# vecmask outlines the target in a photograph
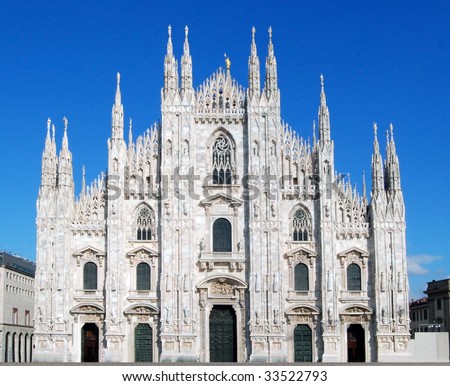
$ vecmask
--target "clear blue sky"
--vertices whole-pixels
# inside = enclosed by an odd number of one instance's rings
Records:
[[[48,116],[56,123],[58,147],[61,142],[64,115],[69,119],[69,145],[73,153],[76,194],[80,191],[82,166],[86,165],[87,181],[91,180],[106,169],[107,155],[106,141],[110,134],[111,114],[117,71],[121,73],[121,88],[127,123],[132,116],[135,137],[160,117],[160,90],[163,80],[163,61],[167,38],[167,25],[172,25],[175,54],[181,58],[185,24],[189,25],[189,34],[196,87],[224,62],[224,52],[228,54],[232,63],[232,74],[242,85],[247,86],[247,68],[252,26],[256,27],[256,40],[262,65],[267,51],[267,27],[272,26],[281,93],[283,118],[304,137],[310,137],[312,121],[317,118],[320,86],[319,75],[324,73],[338,172],[351,172],[352,180],[361,186],[361,172],[365,170],[369,183],[373,135],[372,122],[378,122],[380,144],[385,147],[384,131],[391,121],[394,125],[407,213],[407,244],[412,298],[420,297],[427,281],[450,277],[449,196],[450,181],[448,156],[450,121],[450,1],[232,1],[217,2],[207,1],[52,1],[37,1],[3,2],[0,8],[0,127],[2,140],[0,248],[35,260],[35,206],[40,180],[41,159]]]

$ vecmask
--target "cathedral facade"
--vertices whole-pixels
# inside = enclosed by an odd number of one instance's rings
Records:
[[[161,120],[134,140],[130,122],[128,140],[124,139],[124,112],[121,97],[119,73],[112,113],[112,129],[108,144],[108,169],[87,187],[83,173],[82,191],[76,198],[66,122],[61,150],[57,155],[54,125],[48,120],[37,209],[37,254],[34,362],[338,362],[403,361],[407,356],[409,337],[408,284],[406,265],[405,212],[392,126],[388,137],[385,160],[380,153],[376,130],[372,158],[372,180],[370,197],[360,193],[335,171],[333,141],[322,75],[317,133],[310,144],[283,122],[280,113],[280,92],[277,82],[277,68],[271,28],[263,80],[253,30],[248,67],[248,88],[243,88],[232,78],[229,60],[194,90],[187,26],[180,68],[174,55],[170,27],[164,66],[164,85],[161,91]]]

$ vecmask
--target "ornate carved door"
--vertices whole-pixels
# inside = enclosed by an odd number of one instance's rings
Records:
[[[135,329],[135,343],[134,341],[135,349],[135,362],[152,362],[153,358],[153,345],[152,328],[147,324],[138,324]]]
[[[294,332],[294,362],[312,362],[312,333],[311,329],[308,325],[304,324],[300,324],[295,327]]]
[[[98,362],[99,354],[99,330],[95,323],[87,323],[82,327],[81,340],[81,351],[82,355],[81,362]]]
[[[210,333],[209,342],[210,340],[210,362],[237,362],[237,345],[236,322],[236,316],[232,306],[214,306],[211,312],[209,321]]]

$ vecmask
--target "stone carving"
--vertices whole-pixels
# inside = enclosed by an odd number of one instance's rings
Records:
[[[115,306],[112,306],[111,309],[110,315],[110,319],[112,324],[116,324],[117,320],[117,314]]]
[[[273,321],[275,325],[276,323],[276,326],[279,322],[279,309],[277,308],[276,307],[273,311],[274,316],[274,320]]]
[[[202,238],[199,244],[200,252],[202,252],[205,250],[205,246],[206,247],[204,238]]]
[[[224,283],[218,282],[212,284],[212,293],[214,294],[227,295],[231,295],[233,292],[233,286],[227,283],[223,282]]]
[[[188,307],[186,306],[184,306],[183,309],[183,322],[186,324],[188,324],[189,320],[190,312]]]
[[[165,322],[167,325],[171,325],[172,323],[172,311],[170,307],[166,306],[165,307]]]

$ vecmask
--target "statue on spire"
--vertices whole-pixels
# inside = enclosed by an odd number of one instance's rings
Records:
[[[229,58],[225,52],[224,54],[226,66],[226,69],[229,70],[230,70],[231,64],[231,62]]]

